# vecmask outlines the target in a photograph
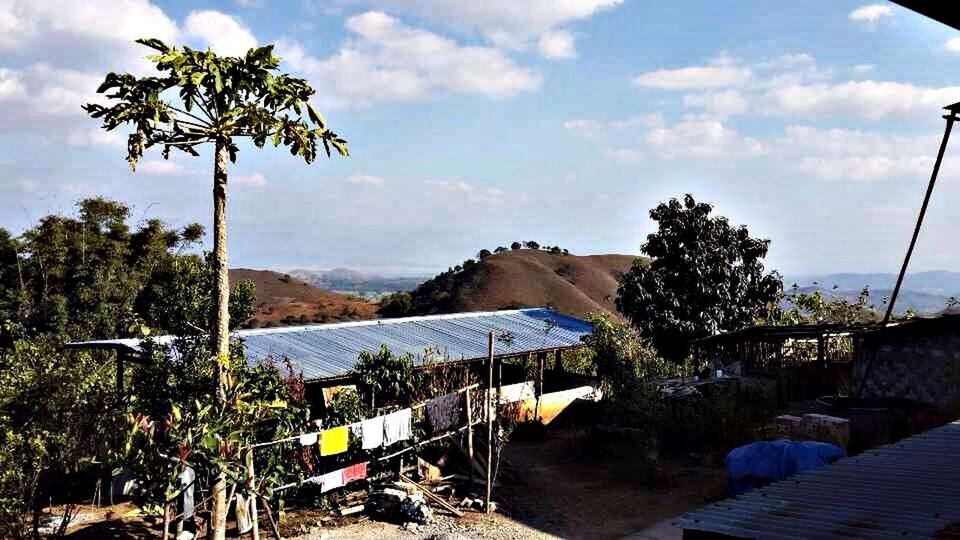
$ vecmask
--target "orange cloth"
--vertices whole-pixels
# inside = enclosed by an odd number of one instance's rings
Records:
[[[347,451],[349,438],[349,430],[348,426],[341,426],[329,429],[323,431],[320,436],[320,450],[321,456],[327,456],[341,453]]]

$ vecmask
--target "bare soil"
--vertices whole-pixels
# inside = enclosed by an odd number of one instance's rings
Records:
[[[655,468],[649,468],[626,447],[612,451],[593,447],[587,431],[570,428],[551,432],[547,440],[538,442],[510,442],[505,449],[493,496],[498,508],[494,515],[469,510],[459,520],[434,507],[435,522],[412,531],[395,524],[381,522],[362,516],[333,520],[324,511],[291,509],[281,527],[284,537],[303,540],[317,538],[345,539],[382,538],[459,539],[492,538],[512,539],[543,538],[603,539],[610,538],[661,539],[680,538],[680,532],[670,525],[671,518],[698,507],[724,493],[723,471],[690,458],[661,458]],[[148,524],[139,516],[99,522],[75,532],[72,538],[142,538],[158,536],[159,523]],[[260,520],[262,538],[272,538],[264,515]],[[477,485],[476,496],[483,490]]]

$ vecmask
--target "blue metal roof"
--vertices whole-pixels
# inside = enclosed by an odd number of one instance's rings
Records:
[[[581,345],[581,338],[593,330],[588,322],[542,308],[464,313],[265,329],[239,330],[235,334],[245,345],[249,360],[257,362],[269,358],[288,358],[307,380],[325,379],[347,375],[353,368],[361,351],[376,352],[383,343],[395,354],[410,353],[421,364],[431,350],[433,359],[456,361],[484,358],[487,354],[488,333],[492,331],[498,336],[509,335],[509,340],[497,339],[494,344],[495,356],[518,355],[538,351],[571,347]],[[102,348],[139,350],[139,341],[135,339],[119,339],[82,342],[69,344],[69,348]],[[160,342],[169,342],[170,337],[162,337]]]

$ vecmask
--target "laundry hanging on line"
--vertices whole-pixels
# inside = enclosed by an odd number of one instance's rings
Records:
[[[330,456],[348,451],[349,429],[347,426],[340,426],[324,430],[320,435],[320,452],[321,456]]]
[[[459,425],[461,413],[461,401],[459,393],[450,393],[433,399],[426,403],[426,410],[428,419],[432,430],[434,434],[444,432]]]
[[[311,446],[317,444],[318,440],[318,433],[307,433],[299,436],[299,443],[303,446]]]
[[[367,470],[368,462],[361,462],[342,469],[343,483],[345,484],[366,479],[367,475]]]
[[[325,492],[342,487],[344,484],[343,468],[339,470],[334,471],[321,475],[320,480],[321,492]]]
[[[384,416],[383,446],[389,446],[403,440],[409,439],[411,435],[411,422],[412,420],[411,409],[406,408]]]
[[[366,450],[379,448],[384,444],[384,417],[379,416],[374,418],[364,420],[360,422],[362,449]]]

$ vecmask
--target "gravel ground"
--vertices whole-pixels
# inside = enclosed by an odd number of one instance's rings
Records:
[[[333,529],[325,530],[317,528],[304,535],[295,537],[295,540],[320,539],[341,539],[346,540],[374,538],[388,539],[455,540],[494,539],[508,540],[517,539],[551,539],[560,537],[549,535],[499,514],[488,515],[476,512],[469,512],[459,519],[443,515],[437,515],[431,524],[420,526],[413,530],[391,524],[370,520],[364,521]]]

